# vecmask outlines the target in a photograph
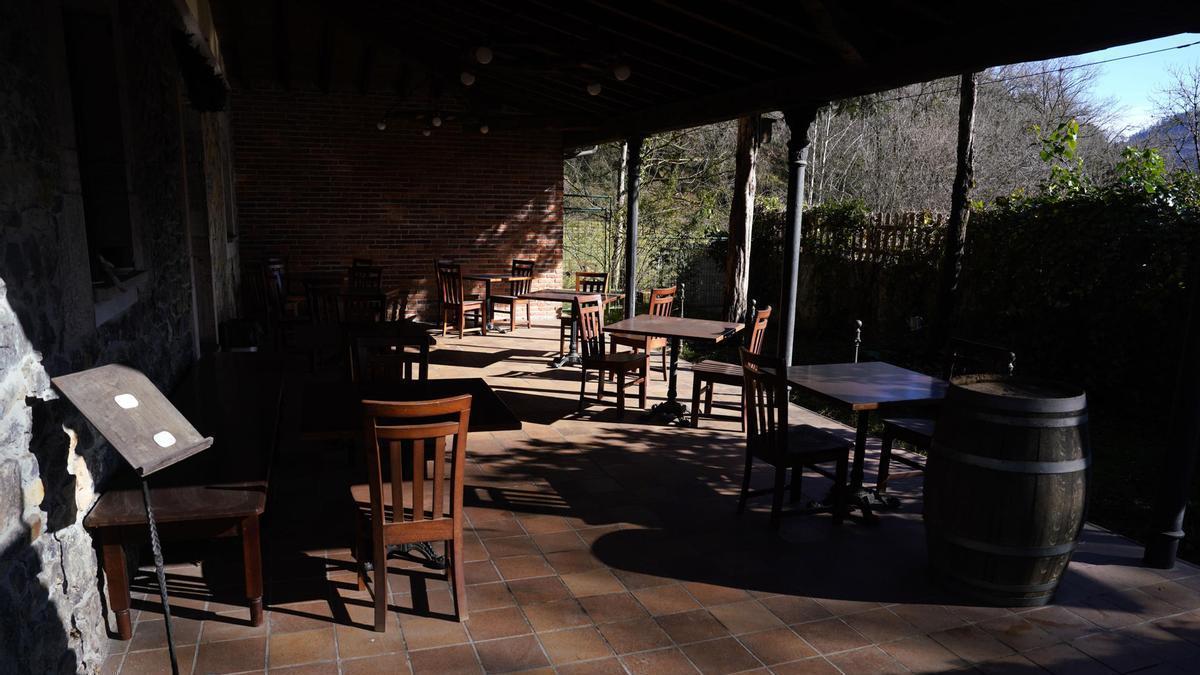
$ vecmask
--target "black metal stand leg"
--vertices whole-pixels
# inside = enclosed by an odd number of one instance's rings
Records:
[[[667,400],[652,407],[646,417],[662,419],[669,423],[678,423],[690,426],[690,421],[687,417],[688,413],[686,406],[679,402],[677,394],[677,369],[680,347],[680,338],[672,337],[669,342],[670,348],[670,358]]]
[[[166,587],[164,564],[160,542],[151,505],[150,494],[147,481],[142,479],[142,488],[151,541],[152,551],[159,586],[160,598],[164,616],[164,623],[169,652],[169,656],[173,675],[178,675],[179,671],[174,645],[168,597]]]
[[[574,319],[571,324],[570,332],[569,347],[568,351],[565,355],[551,359],[550,366],[554,368],[562,367],[564,365],[580,365],[582,360],[578,351],[577,328]]]

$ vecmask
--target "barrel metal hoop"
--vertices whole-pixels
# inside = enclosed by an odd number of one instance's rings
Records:
[[[1057,580],[1040,584],[1022,585],[1003,585],[965,577],[943,565],[938,564],[937,568],[940,572],[967,586],[1003,593],[1039,593],[1054,590],[1059,585]]]
[[[1051,546],[1035,547],[1026,547],[995,544],[974,539],[952,535],[943,532],[938,535],[941,539],[964,548],[984,553],[1017,557],[1051,557],[1073,553],[1077,545],[1076,541]]]
[[[996,459],[957,451],[946,447],[940,444],[935,440],[931,447],[931,454],[959,463],[1002,472],[1026,474],[1056,474],[1073,473],[1085,470],[1090,466],[1091,456],[1073,460],[1057,461],[1025,461]]]
[[[1031,398],[998,395],[998,394],[977,391],[964,386],[953,384],[947,392],[947,399],[953,401],[970,401],[976,406],[994,409],[1037,414],[1055,414],[1080,412],[1086,409],[1086,394],[1082,393],[1073,396],[1061,397]]]
[[[985,422],[998,425],[1031,428],[1060,428],[1080,426],[1088,422],[1088,417],[1086,413],[1069,417],[1036,417],[999,415],[991,413],[970,411],[960,413],[962,418]]]

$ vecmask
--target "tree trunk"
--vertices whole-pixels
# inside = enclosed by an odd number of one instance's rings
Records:
[[[760,136],[758,114],[740,118],[738,124],[735,179],[728,224],[728,248],[725,269],[725,285],[723,303],[723,315],[728,322],[740,321],[747,310],[753,223],[756,188],[756,165]]]
[[[946,233],[941,286],[939,292],[936,322],[931,337],[931,348],[939,351],[949,340],[959,300],[959,283],[965,246],[970,207],[969,200],[973,177],[973,126],[975,113],[978,72],[961,75],[956,172],[951,197],[951,204]]]

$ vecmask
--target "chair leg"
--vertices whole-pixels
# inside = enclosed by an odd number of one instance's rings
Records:
[[[515,305],[510,305],[510,332],[515,332],[517,327],[517,314]]]
[[[487,336],[487,320],[488,316],[486,311],[482,308],[477,311],[477,315],[479,323],[480,331],[482,336]]]
[[[770,521],[771,528],[776,530],[779,529],[786,485],[786,478],[787,468],[784,466],[775,466],[775,472],[774,489],[772,495],[773,500]]]
[[[468,619],[468,609],[466,601],[466,590],[462,550],[463,546],[461,534],[447,544],[451,554],[451,564],[449,568],[452,577],[451,581],[453,589],[457,619],[461,622]]]
[[[607,373],[602,369],[598,371],[598,392],[597,396],[599,401],[603,401],[604,395],[605,377],[611,375],[611,373]]]
[[[625,373],[620,371],[617,375],[617,392],[618,412],[623,414],[625,410]]]
[[[876,485],[877,492],[881,497],[886,491],[890,468],[890,464],[894,441],[894,434],[890,432],[890,427],[885,425],[884,431],[882,435],[882,443]]]
[[[740,515],[743,513],[748,497],[751,480],[751,476],[753,464],[753,456],[747,451],[740,496],[737,509],[737,514]]]
[[[531,306],[529,302],[525,303],[526,313],[526,329],[532,329],[531,316]]]
[[[565,328],[560,319],[560,324],[559,347],[558,352],[561,357],[565,354],[564,346],[565,344]]]
[[[834,498],[833,521],[833,525],[841,525],[847,512],[847,505],[848,491],[846,483],[848,475],[849,452],[839,456],[836,468],[835,475]]]
[[[379,632],[386,632],[386,626],[387,608],[389,597],[387,578],[387,549],[382,540],[376,539],[372,540],[374,564],[374,586],[373,590],[374,596],[374,631]]]
[[[715,382],[708,382],[705,397],[705,414],[711,416],[712,414],[712,406],[713,392],[715,388]]]
[[[691,416],[690,423],[693,428],[698,428],[700,397],[702,386],[702,378],[697,374],[693,372],[693,382],[691,404]]]
[[[664,346],[661,351],[661,357],[662,369],[663,381],[669,381],[668,362],[668,356],[667,354],[668,348]]]
[[[460,340],[464,338],[465,332],[466,318],[466,314],[465,310],[460,310],[458,314],[458,324],[459,336]]]
[[[642,409],[647,409],[647,403],[648,371],[648,359],[643,364],[640,371],[641,376],[639,384],[639,404]]]
[[[449,320],[449,310],[443,307],[442,312],[442,335],[447,337],[450,323]]]
[[[578,413],[583,414],[586,390],[586,379],[587,369],[581,369],[580,386],[580,391],[578,407]]]
[[[739,391],[740,429],[741,432],[745,433],[747,420],[746,419],[747,413],[745,403],[745,393],[744,388]]]
[[[802,496],[801,486],[803,475],[803,465],[795,465],[791,471],[791,481],[788,489],[790,502],[794,504],[800,500]]]

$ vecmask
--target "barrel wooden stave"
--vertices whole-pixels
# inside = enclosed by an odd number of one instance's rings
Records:
[[[1086,511],[1089,451],[1086,423],[1086,404],[1080,394],[1077,409],[1056,405],[1060,412],[1040,413],[1036,399],[1028,401],[1029,412],[1004,408],[1021,407],[1021,401],[991,401],[979,395],[966,395],[952,387],[939,420],[926,472],[925,518],[930,561],[938,575],[949,585],[976,598],[1003,606],[1030,606],[1048,603],[1071,557]],[[961,378],[967,386],[981,378]]]

